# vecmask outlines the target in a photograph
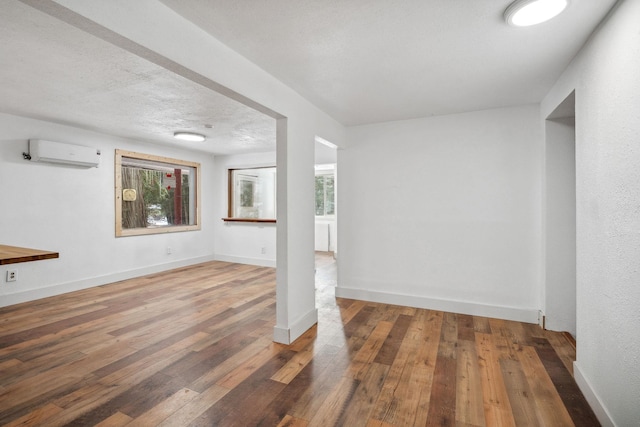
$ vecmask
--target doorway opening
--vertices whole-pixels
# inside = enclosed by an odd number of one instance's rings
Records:
[[[315,142],[315,240],[314,244],[315,254],[315,283],[317,292],[333,291],[336,285],[337,269],[336,264],[338,235],[337,230],[338,213],[337,198],[338,173],[337,168],[337,146],[317,136]]]
[[[577,339],[576,316],[576,188],[576,149],[575,126],[575,90],[547,117],[545,122],[544,223],[544,263],[545,267],[544,282],[544,300],[545,328],[552,330],[568,332]]]

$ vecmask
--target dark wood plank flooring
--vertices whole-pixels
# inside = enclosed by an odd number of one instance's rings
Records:
[[[0,309],[0,426],[50,426],[400,426],[599,426],[570,373],[575,350],[562,334],[543,331],[536,325],[450,313],[334,298],[335,265],[330,257],[319,256],[317,275],[319,324],[288,347],[270,341],[275,320],[275,269],[219,262],[202,264]]]

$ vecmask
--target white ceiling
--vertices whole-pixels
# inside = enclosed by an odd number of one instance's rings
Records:
[[[540,102],[593,30],[614,4],[616,0],[571,0],[568,9],[554,20],[535,27],[519,28],[507,26],[501,16],[512,0],[256,0],[160,0],[164,3],[279,79],[346,126]]]
[[[291,87],[343,124],[353,125],[539,102],[616,0],[571,0],[569,9],[554,20],[536,27],[516,28],[506,26],[501,15],[511,0],[174,0],[161,1]],[[0,7],[0,111],[74,125],[119,136],[166,144],[176,144],[171,135],[178,130],[191,130],[208,135],[206,143],[178,143],[186,147],[221,154],[274,150],[275,146],[275,121],[263,114],[15,0],[2,0]],[[206,129],[204,124],[214,124],[214,129]]]
[[[118,136],[220,154],[275,151],[275,120],[253,109],[211,90],[15,0],[2,0],[0,7],[0,57],[4,61],[0,71],[0,111],[77,126]],[[208,136],[205,142],[176,141],[173,136],[174,131],[193,131]],[[212,129],[205,128],[207,124],[214,125]]]

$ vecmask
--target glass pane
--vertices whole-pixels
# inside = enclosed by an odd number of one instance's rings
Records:
[[[264,168],[240,169],[234,169],[230,170],[229,178],[232,182],[230,188],[232,192],[230,199],[232,205],[229,210],[231,218],[262,219],[276,219],[276,167],[266,167]]]
[[[335,201],[334,180],[334,176],[326,176],[325,185],[325,191],[326,215],[335,215]]]
[[[132,159],[122,158],[122,186],[123,190],[122,219],[122,225],[123,229],[158,227],[177,225],[193,225],[195,217],[192,213],[190,191],[192,184],[191,180],[194,175],[193,168]]]
[[[325,209],[324,200],[324,176],[315,176],[315,215],[319,216],[323,216],[325,214],[324,209]]]
[[[116,237],[146,235],[150,234],[199,230],[200,204],[197,200],[197,182],[200,171],[200,163],[116,149],[115,154],[116,219],[115,230]]]

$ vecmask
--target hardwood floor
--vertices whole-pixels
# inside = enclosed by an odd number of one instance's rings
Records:
[[[0,425],[150,426],[485,426],[599,426],[570,373],[575,351],[562,334],[543,331],[535,325],[449,313],[334,298],[332,269],[336,266],[324,257],[317,267],[319,323],[289,347],[270,342],[275,321],[275,269],[220,262],[207,263],[0,309]]]

